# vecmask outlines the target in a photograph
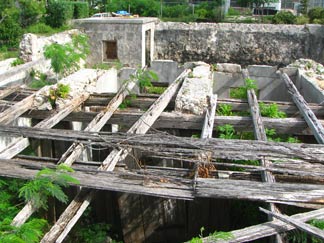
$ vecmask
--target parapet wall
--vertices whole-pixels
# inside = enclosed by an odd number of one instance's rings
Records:
[[[160,22],[157,26],[155,33],[155,59],[170,59],[182,63],[190,61],[203,61],[209,63],[218,63],[222,62],[233,63],[237,63],[243,65],[260,64],[277,65],[282,64],[286,65],[300,58],[309,58],[324,63],[324,26],[318,25],[264,25],[260,24],[200,23],[192,23],[188,24],[184,23]]]

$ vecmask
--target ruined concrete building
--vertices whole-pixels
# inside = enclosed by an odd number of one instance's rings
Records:
[[[70,191],[72,199],[41,242],[62,242],[88,206],[93,203],[98,219],[114,225],[125,243],[142,242],[184,242],[199,234],[202,226],[206,230],[200,238],[201,242],[241,242],[266,240],[287,241],[287,232],[297,228],[309,233],[309,224],[303,224],[312,219],[324,219],[324,189],[323,180],[324,146],[323,109],[324,66],[324,25],[291,26],[283,25],[163,23],[154,18],[104,18],[79,20],[75,25],[90,37],[91,51],[87,61],[88,67],[98,64],[120,62],[123,66],[120,70],[82,69],[58,82],[70,85],[71,91],[67,99],[58,99],[55,110],[48,101],[49,86],[34,91],[21,85],[28,79],[32,70],[49,71],[48,62],[43,59],[41,46],[45,43],[68,41],[73,32],[47,38],[25,35],[22,54],[27,63],[12,69],[7,62],[0,62],[0,133],[4,138],[0,152],[0,176],[31,179],[42,167],[53,167],[60,162],[75,168],[73,176],[79,179],[81,188]],[[146,66],[158,74],[159,82],[153,81],[149,87],[139,86],[140,68]],[[15,218],[13,224],[20,225],[27,220],[35,209],[28,203]],[[22,155],[21,151],[30,146],[37,155]],[[316,232],[315,236],[323,240],[323,232]],[[228,231],[223,237],[213,231]],[[258,207],[270,209],[264,214]],[[152,94],[152,87],[160,93]],[[23,118],[29,122],[20,125]]]

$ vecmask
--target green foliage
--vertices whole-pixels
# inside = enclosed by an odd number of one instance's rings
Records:
[[[26,29],[26,32],[31,33],[41,34],[45,34],[52,33],[53,32],[53,28],[48,25],[45,24],[40,22],[30,26]]]
[[[296,20],[296,16],[292,13],[289,11],[281,11],[277,13],[276,14],[272,19],[272,23],[277,24],[294,24]]]
[[[36,23],[39,19],[45,12],[45,2],[41,2],[32,0],[19,0],[18,3],[20,10],[20,25],[24,28],[31,25]]]
[[[209,234],[206,238],[209,239],[206,241],[216,241],[221,239],[224,240],[229,240],[233,238],[234,237],[232,233],[230,232],[226,232],[218,231],[220,232],[215,231],[215,232]],[[200,228],[200,233],[198,237],[195,237],[190,240],[190,243],[202,243],[204,242],[203,239],[204,238],[203,233],[205,230],[205,228],[203,227]]]
[[[123,66],[123,64],[118,60],[113,62],[107,63],[99,63],[92,66],[93,69],[99,69],[108,70],[112,68],[114,68],[118,70],[120,70]]]
[[[78,230],[75,234],[74,238],[74,242],[93,243],[93,242],[100,243],[104,243],[106,242],[108,233],[110,229],[110,225],[103,223],[98,223],[96,224],[91,224]]]
[[[46,18],[45,16],[46,23],[52,27],[57,28],[62,26],[66,24],[68,20],[72,19],[74,12],[73,8],[73,4],[70,2],[51,0],[48,3],[46,10]]]
[[[54,84],[48,81],[47,80],[47,75],[39,72],[37,71],[32,70],[30,74],[30,76],[32,79],[32,80],[28,85],[28,87],[35,89],[39,89],[43,87],[49,85],[50,85]]]
[[[146,87],[146,92],[152,94],[161,94],[168,88],[166,87],[161,87],[150,86]]]
[[[74,10],[73,15],[74,19],[86,18],[89,17],[89,7],[88,2],[72,2],[72,3],[74,6]]]
[[[286,118],[287,116],[285,112],[280,111],[277,104],[273,103],[268,105],[262,102],[259,103],[259,104],[261,115],[265,117],[276,118]]]
[[[300,0],[301,6],[301,12],[303,15],[307,15],[308,10],[309,0]]]
[[[268,141],[279,142],[297,143],[298,143],[302,142],[296,137],[293,137],[285,135],[278,136],[275,129],[267,129],[267,128],[265,129],[267,138]]]
[[[217,109],[216,111],[217,115],[224,116],[232,116],[233,114],[232,110],[232,106],[229,104],[220,104]]]
[[[160,5],[158,1],[137,0],[125,0],[123,1],[111,1],[107,6],[107,12],[115,12],[119,10],[128,10],[129,6],[130,7],[131,13],[134,14],[139,14],[140,16],[149,17],[156,17],[159,15],[160,11]]]
[[[307,24],[310,22],[309,18],[303,15],[299,16],[297,16],[296,19],[295,23],[298,25],[302,25]]]
[[[11,64],[12,67],[17,66],[25,63],[24,62],[22,59],[18,58],[14,60]]]
[[[240,87],[235,87],[230,89],[230,96],[231,98],[242,99],[247,99],[247,90],[252,89],[254,89],[256,93],[258,92],[257,89],[256,81],[252,79],[247,78],[245,81],[245,85]]]
[[[70,91],[70,87],[67,83],[67,85],[59,83],[58,83],[56,87],[52,87],[49,91],[48,101],[49,101],[53,109],[57,108],[56,107],[56,101],[58,98],[62,98],[63,99],[67,98]]]
[[[159,79],[158,75],[153,71],[149,70],[146,70],[138,69],[134,75],[130,75],[130,78],[133,80],[138,80],[139,88],[140,86],[141,91],[146,91],[147,86],[148,87],[152,87],[153,86],[151,82],[154,81],[158,81]]]
[[[6,46],[2,46],[0,49],[0,61],[3,60],[10,58],[17,58],[18,56],[18,52],[16,50],[12,51],[8,51],[7,47]],[[0,41],[1,43],[1,39]]]
[[[36,208],[42,208],[47,209],[47,198],[51,196],[55,198],[61,202],[66,203],[68,200],[67,196],[63,193],[62,187],[66,187],[70,184],[79,184],[79,181],[74,178],[67,173],[73,172],[73,169],[63,164],[59,164],[55,170],[47,168],[42,170],[37,173],[34,179],[24,185],[19,191],[19,197],[24,198],[25,202],[31,201]]]
[[[43,233],[44,228],[47,226],[47,221],[42,219],[33,219],[19,227],[12,226],[10,225],[11,221],[11,220],[7,218],[1,222],[0,223],[0,242],[5,243],[35,243],[39,242]]]
[[[236,133],[233,126],[228,124],[224,124],[226,125],[218,126],[217,129],[219,138],[226,139],[236,139],[239,137],[236,134]]]
[[[72,37],[72,43],[61,44],[55,43],[45,47],[44,54],[45,58],[51,60],[51,66],[54,71],[57,75],[63,75],[77,70],[81,67],[79,63],[81,59],[85,59],[90,50],[88,42],[88,36],[81,34],[80,35],[76,35]]]
[[[231,7],[228,9],[227,15],[232,16],[236,16],[241,15],[240,11],[237,10]]]
[[[0,14],[0,21],[2,18],[2,21],[0,25],[0,46],[15,47],[17,47],[19,43],[22,36],[23,32],[22,28],[19,23],[19,10],[13,6],[11,8],[7,8],[3,10]]]
[[[310,23],[314,23],[319,20],[324,19],[324,8],[319,7],[315,7],[315,8],[310,9],[308,13],[308,16],[310,20]]]

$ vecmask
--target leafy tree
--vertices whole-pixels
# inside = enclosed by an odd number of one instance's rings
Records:
[[[310,10],[309,9],[308,16],[309,18],[311,23],[314,23],[315,20],[324,19],[324,8],[318,7],[314,8]]]
[[[41,16],[45,13],[45,6],[43,2],[40,2],[32,0],[19,0],[18,3],[19,3],[20,15],[20,23],[23,28],[36,23]]]
[[[51,26],[52,27],[57,28],[62,26],[67,23],[68,20],[73,18],[73,4],[70,2],[62,1],[50,0],[48,3],[46,10],[46,14],[47,14],[45,19],[47,24]]]
[[[73,169],[63,164],[57,166],[56,170],[46,168],[42,170],[37,173],[34,179],[24,185],[19,191],[19,197],[24,198],[26,202],[31,201],[36,208],[42,208],[47,209],[47,197],[51,196],[64,203],[67,203],[68,198],[62,190],[62,187],[66,187],[70,183],[79,184],[79,181],[69,175],[68,173],[73,172]]]
[[[62,44],[54,43],[50,45],[45,47],[44,55],[46,59],[51,59],[51,66],[54,71],[57,75],[57,76],[67,74],[80,68],[80,60],[85,59],[90,50],[89,51],[88,37],[82,34],[80,35],[76,35],[72,37],[72,43]]]
[[[19,16],[20,12],[18,8],[13,7],[9,7],[11,8],[3,8],[3,9],[0,14],[0,45],[8,46],[9,47],[18,46],[20,39],[22,35],[23,31],[20,25],[19,24]],[[2,7],[7,6],[9,6],[9,4],[7,5],[2,5]]]
[[[301,5],[301,13],[305,15],[307,15],[308,9],[309,0],[302,0],[300,1]]]
[[[296,21],[296,16],[292,13],[289,11],[281,11],[277,13],[276,14],[272,19],[272,23],[277,24],[294,24]]]

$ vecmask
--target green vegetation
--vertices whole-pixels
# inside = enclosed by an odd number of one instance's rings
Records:
[[[248,78],[248,79],[245,80],[245,85],[240,87],[235,87],[230,89],[230,98],[243,99],[247,99],[247,90],[252,89],[254,89],[257,95],[258,90],[257,89],[256,81]]]
[[[205,237],[209,240],[214,241],[222,239],[223,240],[229,240],[233,238],[233,234],[230,232],[214,231],[216,232],[211,233],[207,236]],[[190,240],[190,243],[203,243],[203,237],[204,239],[203,233],[205,230],[205,228],[203,227],[200,228],[200,233],[198,237],[195,237]]]
[[[226,125],[218,126],[217,129],[218,133],[218,137],[224,139],[238,139],[239,137],[236,133],[236,131],[235,131],[233,126],[228,124],[224,124]]]
[[[118,70],[120,70],[123,66],[123,64],[118,60],[113,62],[107,63],[99,63],[92,66],[93,69],[99,69],[108,70],[112,68],[114,68]]]
[[[145,88],[147,93],[154,94],[161,94],[168,88],[166,87],[161,87],[149,86]]]
[[[25,63],[24,62],[22,59],[18,58],[12,62],[11,65],[12,67],[17,66]]]
[[[274,103],[270,104],[266,104],[262,102],[259,103],[260,111],[261,115],[265,117],[276,118],[285,118],[287,117],[286,113],[279,110],[278,105]]]
[[[72,37],[72,43],[61,44],[55,43],[45,47],[44,55],[46,59],[51,59],[51,66],[53,70],[57,75],[57,81],[60,76],[66,75],[79,69],[80,67],[80,60],[85,59],[88,54],[90,50],[89,51],[88,36],[82,34],[76,35]]]
[[[289,11],[279,11],[272,19],[272,23],[277,24],[295,24],[296,22],[296,16],[292,13]]]
[[[47,221],[43,219],[32,219],[28,222],[19,227],[12,226],[10,225],[11,221],[12,220],[7,218],[1,222],[0,223],[0,242],[7,243],[36,243],[40,241],[42,234],[43,236],[43,231],[46,227],[47,225]]]
[[[61,187],[66,187],[70,184],[79,184],[79,181],[71,176],[69,173],[75,172],[73,169],[63,164],[59,164],[55,170],[47,168],[40,171],[36,174],[35,178],[27,183],[21,188],[19,190],[19,197],[24,198],[25,202],[31,201],[33,205],[37,208],[42,208],[47,209],[48,207],[47,201],[48,197],[53,197],[61,202],[66,203],[68,200],[68,198],[63,191]]]
[[[76,184],[79,182],[68,174],[74,170],[66,166],[60,164],[55,170],[46,168],[38,172],[34,179],[26,183],[22,180],[10,179],[0,179],[0,242],[9,243],[33,243],[39,242],[42,235],[47,228],[47,221],[43,219],[32,218],[26,223],[19,227],[12,226],[10,225],[14,216],[18,213],[23,202],[31,201],[36,208],[42,208],[47,209],[47,197],[53,197],[62,202],[67,202],[67,197],[62,190],[62,187],[64,187],[71,183]]]
[[[47,75],[39,72],[37,71],[32,70],[30,73],[31,80],[28,85],[28,87],[36,89],[39,89],[47,85],[51,85],[54,84],[48,81],[47,80]]]
[[[49,91],[48,101],[49,101],[53,109],[57,108],[56,107],[56,101],[58,98],[62,98],[63,99],[67,98],[70,91],[70,86],[59,83],[56,87],[51,88]]]
[[[308,13],[308,16],[311,24],[312,23],[324,24],[324,8],[319,7],[315,7],[317,8],[310,9]]]
[[[216,111],[216,114],[222,116],[232,116],[233,114],[232,110],[232,106],[228,104],[221,104],[219,105],[218,106],[218,107]]]

